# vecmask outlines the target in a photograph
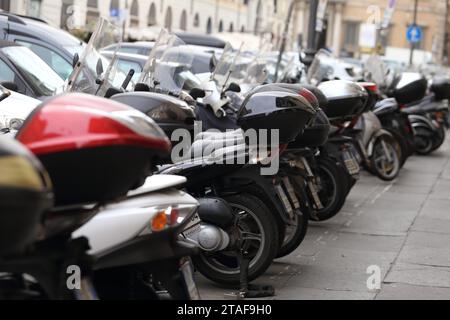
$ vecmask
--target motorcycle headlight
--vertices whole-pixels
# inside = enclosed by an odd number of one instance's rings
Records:
[[[147,226],[140,235],[142,236],[145,235],[166,230],[166,229],[175,227],[187,223],[188,219],[194,214],[197,209],[196,205],[189,204],[187,205],[179,205],[164,207],[155,207],[149,209],[153,212],[152,217]]]
[[[18,130],[23,126],[24,120],[22,119],[13,119],[9,121],[11,122],[10,123],[9,128],[12,130]]]

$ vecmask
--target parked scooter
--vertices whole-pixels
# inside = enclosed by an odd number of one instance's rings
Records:
[[[328,107],[330,120],[338,126],[337,134],[351,137],[355,148],[358,152],[361,164],[370,172],[383,180],[390,181],[396,178],[400,171],[400,156],[398,143],[390,133],[382,129],[382,126],[377,117],[369,112],[377,101],[373,97],[376,87],[374,84],[367,83],[359,84],[352,82],[342,80],[322,81],[327,78],[328,71],[321,68],[321,60],[323,56],[328,56],[328,52],[320,51],[316,56],[315,60],[312,65],[308,77],[311,82],[320,83],[318,87],[325,95],[329,101]]]
[[[92,273],[92,257],[87,254],[89,247],[87,239],[83,238],[72,239],[71,233],[95,216],[102,205],[112,202],[123,196],[131,189],[138,187],[143,176],[147,175],[155,159],[169,150],[170,144],[166,137],[152,121],[141,114],[123,105],[103,99],[84,95],[77,94],[57,97],[44,103],[32,113],[17,134],[16,138],[36,155],[47,171],[48,176],[34,159],[28,160],[31,165],[16,158],[17,169],[24,170],[19,177],[25,176],[22,195],[10,189],[10,197],[1,204],[12,206],[5,211],[18,212],[17,217],[23,217],[23,213],[27,219],[11,219],[1,224],[6,228],[1,232],[9,242],[3,242],[5,250],[1,252],[0,269],[8,278],[0,284],[2,295],[9,299],[23,298],[28,299],[89,299],[97,296],[90,280]],[[68,271],[79,275],[73,288],[67,284]],[[55,207],[49,208],[47,200],[51,185],[53,185]],[[127,167],[121,166],[124,158],[133,165]],[[18,156],[29,158],[19,147]],[[11,174],[7,167],[1,178],[7,177]],[[18,197],[16,202],[11,202],[12,196]],[[23,202],[24,195],[31,200]],[[14,161],[10,165],[10,169],[15,168]],[[37,167],[38,173],[31,169]]]
[[[440,147],[444,143],[446,135],[445,128],[445,119],[448,112],[448,90],[450,86],[448,80],[442,79],[437,80],[430,88],[431,94],[427,95],[428,85],[427,80],[417,73],[403,73],[398,75],[389,70],[377,56],[372,56],[366,64],[366,68],[370,77],[377,83],[379,87],[386,95],[395,99],[403,113],[408,116],[410,122],[414,133],[414,146],[417,153],[423,155],[429,154]]]

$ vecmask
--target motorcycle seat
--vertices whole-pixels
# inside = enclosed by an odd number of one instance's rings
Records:
[[[378,116],[380,116],[393,113],[399,110],[399,108],[398,104],[395,99],[391,98],[389,99],[385,99],[378,102],[376,104],[374,107],[373,112]]]
[[[442,111],[446,111],[448,110],[448,106],[444,103],[435,101],[436,102],[430,102],[426,104],[422,103],[416,106],[409,107],[402,110],[402,112],[408,115],[425,115],[429,113],[437,112]]]

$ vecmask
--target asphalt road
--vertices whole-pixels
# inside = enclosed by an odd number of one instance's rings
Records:
[[[359,182],[350,195],[342,213],[332,220],[324,223],[313,223],[303,244],[290,256],[277,261],[257,283],[275,285],[276,295],[273,299],[413,299],[450,299],[450,134],[446,145],[433,155],[426,157],[414,157],[409,160],[398,179],[391,183],[383,182],[367,174],[363,174]],[[203,299],[224,299],[224,294],[233,290],[219,287],[198,275],[196,275]],[[381,289],[368,288],[367,282],[370,276],[371,284],[377,284],[376,273],[379,269]],[[375,270],[374,274],[367,274],[370,265]]]

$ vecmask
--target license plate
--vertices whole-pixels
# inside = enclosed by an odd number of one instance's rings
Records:
[[[343,154],[343,160],[346,167],[350,175],[355,175],[359,173],[360,172],[360,168],[358,163],[351,153],[352,152],[346,151],[344,151]]]
[[[199,227],[201,222],[200,216],[199,216],[197,212],[192,219],[189,222],[184,229],[183,235],[184,234],[189,233],[193,231],[193,229],[196,229],[196,227]]]
[[[181,274],[182,272],[183,277],[189,297],[192,300],[200,300],[200,296],[198,288],[194,280],[194,278],[193,273],[194,275],[192,264],[190,260],[188,260],[182,264],[180,268]]]

